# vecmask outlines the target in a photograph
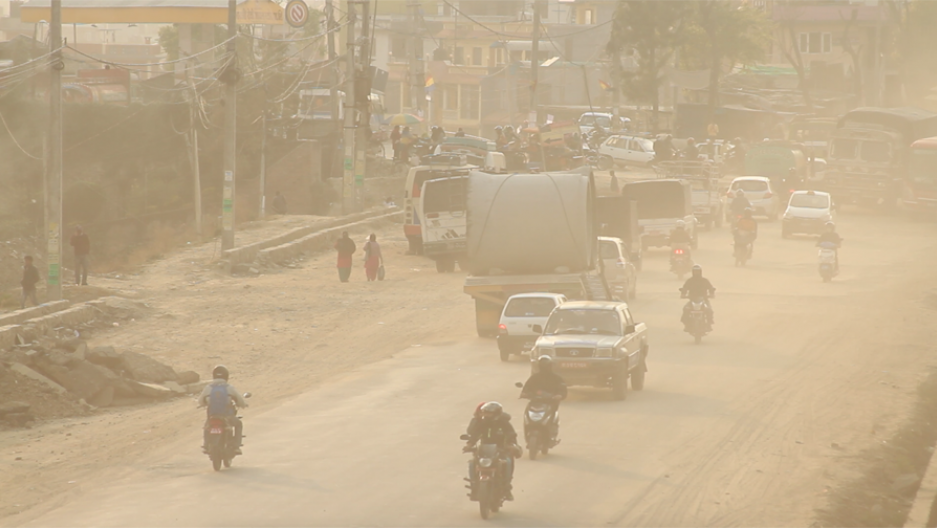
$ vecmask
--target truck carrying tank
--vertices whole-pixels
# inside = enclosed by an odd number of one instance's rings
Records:
[[[467,203],[467,263],[469,272],[474,275],[576,273],[594,269],[597,235],[593,210],[594,182],[590,167],[584,167],[578,171],[531,174],[489,174],[474,170],[469,179]]]

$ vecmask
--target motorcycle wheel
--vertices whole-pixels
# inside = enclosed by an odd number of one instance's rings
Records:
[[[530,460],[534,461],[537,457],[539,449],[537,433],[530,434],[530,439],[527,446],[528,451]]]
[[[701,335],[698,334],[694,335],[694,343],[698,345],[699,344],[701,344],[702,339],[702,335]]]
[[[232,459],[230,458],[225,458],[227,459],[223,459],[223,464],[225,468],[229,468],[231,467]]]
[[[478,484],[479,509],[481,518],[487,520],[490,514],[490,486],[488,481],[480,481]]]
[[[545,456],[548,455],[549,451],[550,448],[545,445],[545,446],[541,448],[541,454]]]
[[[220,470],[222,466],[222,460],[220,457],[212,455],[211,459],[214,471],[220,471]]]

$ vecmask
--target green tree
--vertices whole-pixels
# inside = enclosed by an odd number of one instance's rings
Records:
[[[158,33],[160,46],[167,55],[167,60],[174,60],[178,59],[180,55],[179,34],[178,27],[174,25],[167,25],[160,28]]]
[[[748,5],[728,0],[696,0],[690,22],[683,33],[686,41],[683,55],[689,63],[710,70],[709,96],[709,105],[713,113],[719,104],[719,86],[724,68],[727,64],[732,65],[740,64],[745,65],[753,64],[763,59],[771,39],[770,25],[763,12]]]
[[[659,97],[662,68],[669,64],[682,37],[680,27],[690,10],[689,3],[683,1],[621,0],[616,10],[611,36],[607,49],[612,59],[613,74],[619,79],[614,89],[623,91],[629,98],[651,104],[653,108],[651,127],[654,132],[658,131]],[[635,55],[637,62],[637,70],[623,73],[620,59],[622,53]]]

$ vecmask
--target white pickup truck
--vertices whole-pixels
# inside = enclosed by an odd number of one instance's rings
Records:
[[[644,386],[648,348],[647,328],[645,324],[635,322],[626,303],[618,302],[574,301],[562,304],[553,310],[544,328],[534,327],[535,331],[542,330],[542,335],[537,339],[532,355],[532,368],[535,373],[538,367],[537,358],[542,355],[554,357],[554,371],[564,378],[567,385],[580,385],[602,387],[611,387],[614,397],[620,400],[626,398],[628,381],[630,377],[633,390],[642,390]]]

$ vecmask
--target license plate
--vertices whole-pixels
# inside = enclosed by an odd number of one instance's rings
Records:
[[[524,351],[528,351],[532,349],[533,347],[533,343],[527,343],[523,344],[522,348]]]
[[[584,362],[560,362],[560,368],[567,368],[574,369],[587,368],[589,363]]]
[[[222,434],[222,432],[223,432],[221,428],[212,428],[210,431],[211,434]]]

